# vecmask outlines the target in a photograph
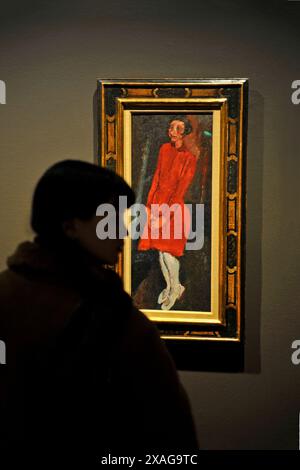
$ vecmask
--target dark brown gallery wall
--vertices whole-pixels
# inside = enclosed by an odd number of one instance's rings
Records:
[[[162,0],[96,1],[54,1],[2,2],[0,10],[0,79],[6,81],[7,93],[6,105],[0,104],[0,266],[4,269],[6,258],[20,241],[31,236],[28,220],[32,190],[38,177],[52,163],[68,157],[94,161],[93,98],[97,78],[149,78],[248,77],[250,81],[249,131],[248,136],[248,206],[246,292],[246,369],[245,373],[181,372],[181,377],[191,400],[202,449],[296,449],[298,445],[298,417],[300,409],[300,367],[291,363],[291,343],[300,337],[299,264],[299,232],[300,106],[291,102],[291,82],[300,79],[299,47],[300,43],[300,1],[270,0],[262,2],[234,0],[187,0],[183,2]]]

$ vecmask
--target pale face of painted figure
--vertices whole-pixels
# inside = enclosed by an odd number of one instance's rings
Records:
[[[175,146],[176,148],[180,148],[182,146],[185,128],[185,125],[183,121],[177,120],[173,120],[175,121],[171,121],[170,126],[169,124],[168,134],[171,141]]]

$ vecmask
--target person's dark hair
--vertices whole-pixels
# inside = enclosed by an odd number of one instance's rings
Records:
[[[128,207],[135,203],[135,194],[123,178],[112,171],[87,162],[76,160],[64,160],[53,165],[44,173],[38,182],[33,195],[31,218],[31,226],[40,241],[55,244],[65,239],[62,226],[64,222],[73,218],[88,220],[96,214],[96,208],[103,203],[108,203],[118,206],[119,196],[127,196]]]
[[[175,121],[176,120],[183,122],[185,126],[184,131],[184,135],[187,135],[191,133],[193,129],[191,124],[187,117],[183,115],[176,115],[170,119],[168,124],[170,127],[171,122]]]

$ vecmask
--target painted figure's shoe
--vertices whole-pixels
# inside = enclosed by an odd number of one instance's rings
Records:
[[[169,295],[165,302],[162,303],[161,308],[163,310],[170,310],[173,306],[177,300],[179,300],[182,296],[185,290],[185,288],[183,285],[179,284],[173,289],[171,288],[170,294]]]
[[[170,289],[168,288],[166,288],[162,290],[158,297],[158,304],[160,304],[164,303],[167,299],[169,295],[170,291]]]

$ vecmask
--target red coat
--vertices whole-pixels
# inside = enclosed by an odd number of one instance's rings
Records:
[[[182,256],[185,246],[190,227],[190,215],[184,204],[184,196],[193,179],[196,169],[197,157],[183,147],[178,149],[170,143],[165,143],[160,148],[157,165],[147,200],[147,209],[151,210],[151,204],[168,204],[169,208],[173,204],[177,204],[176,210],[172,211],[169,219],[167,222],[160,213],[157,223],[157,231],[155,236],[152,228],[152,233],[150,227],[150,216],[138,245],[138,250],[144,250],[155,249],[169,253],[175,256]],[[163,238],[163,229],[170,233],[170,238]]]

